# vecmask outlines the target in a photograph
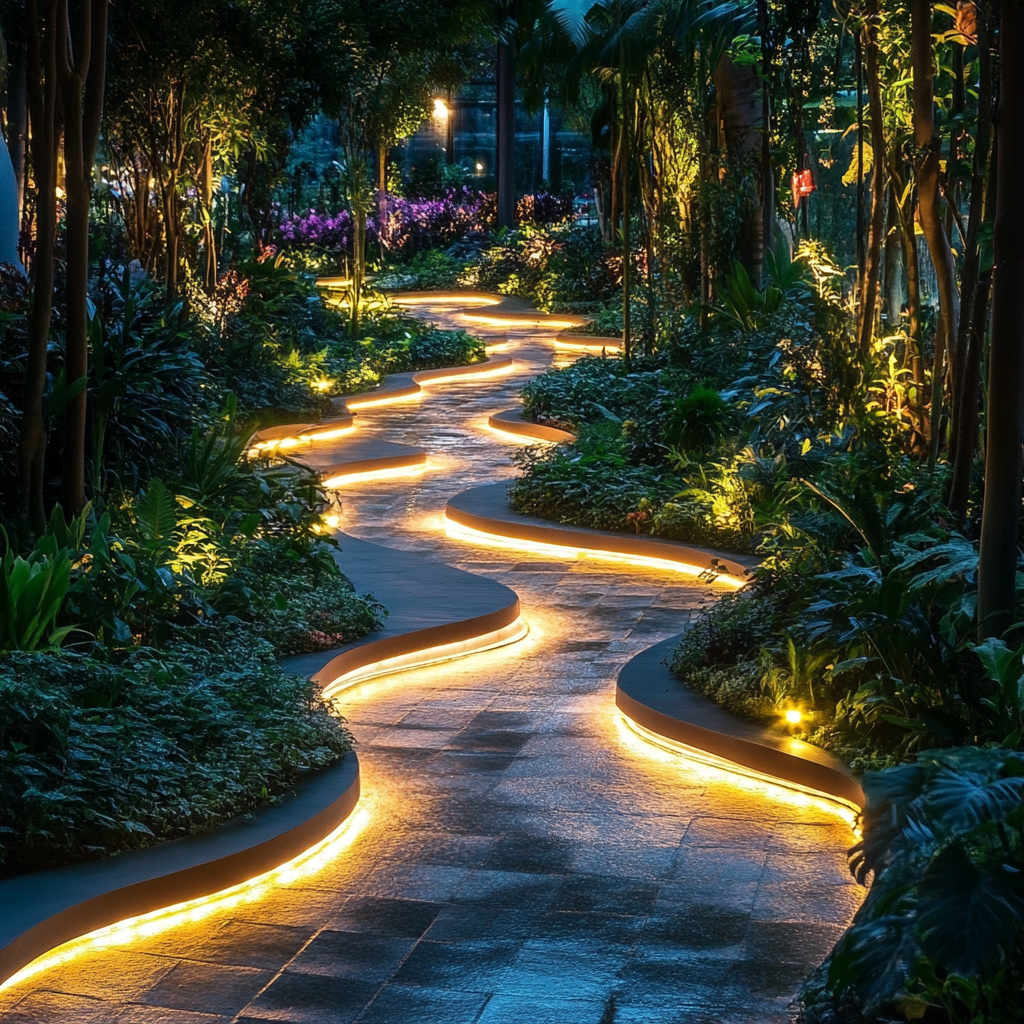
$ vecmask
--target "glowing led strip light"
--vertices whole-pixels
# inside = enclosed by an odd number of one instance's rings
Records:
[[[322,482],[322,486],[328,489],[336,489],[353,484],[375,480],[415,477],[423,474],[429,467],[425,464],[391,467],[374,470],[352,472],[347,474],[343,473]]]
[[[583,341],[572,341],[556,339],[554,343],[556,348],[564,349],[577,350],[582,349],[588,351],[605,351],[617,353],[621,351],[621,343],[615,339],[611,339],[591,342]]]
[[[354,433],[356,428],[353,424],[349,426],[334,428],[322,431],[312,431],[308,434],[296,435],[291,435],[281,438],[256,443],[251,446],[251,450],[258,451],[268,451],[278,449],[289,449],[314,442],[333,440]]]
[[[529,631],[528,625],[520,616],[513,623],[477,637],[441,645],[388,658],[354,669],[339,676],[324,686],[323,697],[329,698],[360,683],[382,676],[415,668],[420,668],[455,660],[470,654],[479,653],[517,642],[525,638]]]
[[[802,807],[809,807],[835,815],[854,828],[861,809],[850,801],[754,770],[709,753],[672,740],[645,728],[620,711],[615,718],[622,739],[635,752],[676,765],[708,782],[725,782]]]
[[[460,373],[456,372],[445,376],[428,378],[417,382],[421,387],[444,383],[457,382],[465,380],[473,380],[495,376],[513,372],[516,368],[514,363],[511,362],[497,367],[475,371]]]
[[[370,815],[366,806],[358,808],[325,838],[283,864],[248,880],[210,895],[186,901],[118,922],[96,930],[56,947],[34,960],[2,983],[0,990],[4,990],[48,969],[64,964],[86,953],[154,936],[182,924],[198,922],[223,909],[231,908],[260,899],[274,886],[291,884],[300,879],[318,872],[352,844],[368,823]]]
[[[640,567],[670,571],[696,577],[703,575],[707,570],[699,566],[657,557],[607,551],[598,549],[534,541],[508,537],[479,530],[459,524],[450,519],[446,519],[446,532],[452,538],[493,547],[536,553],[561,558],[593,559]],[[745,581],[723,574],[716,577],[715,581],[740,589],[746,585]]]
[[[387,395],[376,398],[354,399],[346,401],[345,405],[349,410],[394,404],[419,401],[423,398],[422,391],[417,391],[392,395]]]
[[[519,444],[540,444],[553,445],[559,442],[550,439],[542,438],[523,433],[517,433],[496,427],[489,423],[483,423],[485,429],[499,436],[504,440],[515,442]]]
[[[578,321],[561,319],[554,317],[550,319],[537,317],[533,318],[528,317],[520,318],[484,313],[462,313],[458,315],[466,321],[500,327],[543,328],[548,327],[558,330],[562,330],[581,325]]]
[[[486,306],[501,304],[502,299],[477,294],[441,293],[426,295],[405,295],[399,293],[388,296],[393,304],[405,306],[426,305],[424,306],[439,305]]]

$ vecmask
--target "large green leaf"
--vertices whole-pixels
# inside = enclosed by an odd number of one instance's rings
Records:
[[[919,886],[918,926],[924,951],[946,970],[968,977],[986,970],[1016,943],[1024,918],[1024,902],[1017,887],[1008,881],[1012,876],[997,868],[983,869],[975,865],[963,847],[956,843],[939,853],[930,864]]]

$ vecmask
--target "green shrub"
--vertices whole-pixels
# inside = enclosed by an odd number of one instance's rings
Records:
[[[707,455],[718,445],[734,426],[735,414],[733,407],[714,388],[698,385],[685,396],[677,399],[669,417],[666,432],[666,438],[670,444],[687,452],[698,452]]]
[[[281,672],[272,647],[242,627],[222,626],[199,647],[178,641],[161,651],[142,648],[116,655],[59,653],[10,653],[0,658],[0,871],[4,876],[136,848],[204,829],[259,806],[290,788],[303,774],[336,761],[351,745],[351,738],[309,681]]]
[[[863,839],[851,850],[851,868],[862,883],[873,873],[874,879],[865,902],[831,956],[824,977],[804,992],[807,1019],[823,1019],[822,1011],[837,1006],[851,992],[868,1020],[880,1014],[961,1024],[1010,1024],[1018,1019],[1024,975],[1024,763],[1021,755],[1001,748],[964,748],[920,752],[914,762],[880,772],[865,772],[863,783],[869,801],[863,819]]]

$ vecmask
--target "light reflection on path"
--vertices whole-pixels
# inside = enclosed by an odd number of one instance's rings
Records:
[[[847,924],[862,895],[844,868],[850,831],[832,815],[680,770],[674,760],[646,757],[618,728],[613,700],[616,671],[633,654],[682,629],[688,616],[716,595],[714,590],[671,573],[545,558],[456,542],[443,533],[443,506],[451,494],[513,473],[509,457],[519,446],[483,428],[488,414],[513,406],[527,376],[576,359],[527,331],[496,332],[480,327],[516,358],[516,372],[496,379],[428,387],[422,402],[366,410],[357,417],[358,434],[426,448],[431,470],[417,479],[353,483],[340,492],[344,531],[388,546],[415,550],[509,585],[519,595],[531,635],[513,646],[363,684],[344,694],[345,711],[357,740],[371,822],[346,855],[303,884],[277,891],[233,917],[176,929],[147,943],[91,955],[3,995],[0,1022],[43,1020],[184,1024],[237,1020],[482,1024],[651,1024],[789,1021],[786,1005]]]

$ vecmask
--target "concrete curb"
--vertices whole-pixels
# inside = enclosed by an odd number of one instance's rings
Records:
[[[33,961],[62,945],[97,930],[189,901],[210,897],[283,866],[329,836],[353,814],[361,793],[358,757],[351,751],[339,763],[305,777],[280,803],[234,819],[206,833],[162,843],[138,851],[47,871],[18,876],[0,882],[0,985]]]
[[[713,568],[741,579],[748,570],[758,564],[759,559],[654,538],[587,529],[554,523],[535,517],[520,516],[509,508],[506,497],[509,480],[470,489],[455,496],[446,504],[445,515],[449,521],[459,526],[505,540],[531,542],[628,558],[654,560],[663,563],[665,568],[676,568],[695,575]]]
[[[559,443],[575,441],[575,435],[562,429],[525,420],[522,415],[521,410],[517,408],[503,411],[493,414],[488,418],[488,425],[494,429],[526,438]]]
[[[863,791],[847,765],[826,751],[778,731],[732,714],[690,688],[669,670],[667,662],[680,639],[682,633],[643,651],[624,665],[619,674],[616,687],[616,705],[628,719],[659,737],[731,763],[754,773],[862,808],[865,802]]]

